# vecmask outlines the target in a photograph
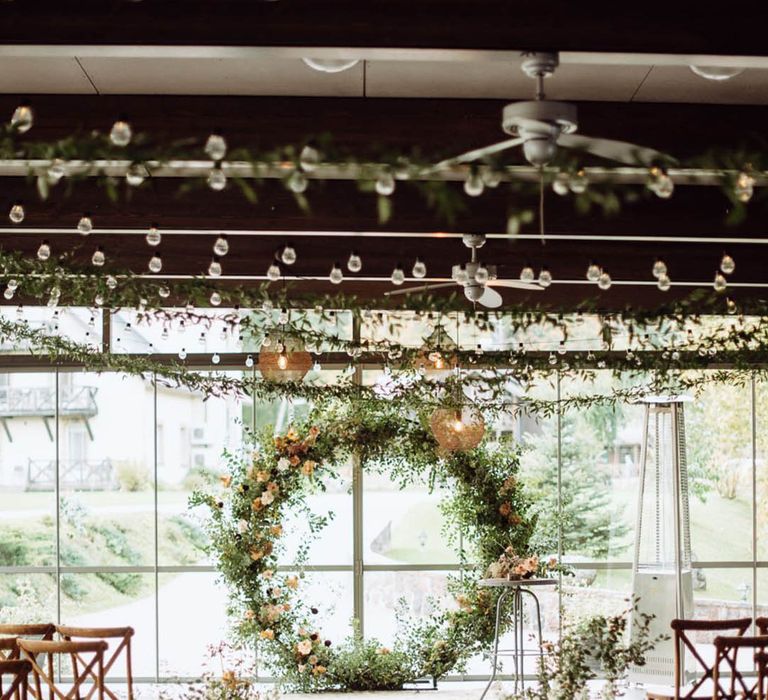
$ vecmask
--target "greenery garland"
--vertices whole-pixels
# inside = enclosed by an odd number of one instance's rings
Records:
[[[206,523],[211,553],[231,593],[230,611],[240,640],[260,640],[260,653],[292,688],[313,691],[336,687],[367,690],[399,687],[405,681],[426,675],[438,677],[457,667],[492,641],[495,593],[477,587],[477,580],[505,549],[528,556],[536,520],[523,487],[517,482],[518,454],[510,445],[482,446],[466,453],[439,454],[435,440],[417,417],[390,410],[364,413],[330,400],[317,408],[305,423],[276,438],[269,430],[255,438],[238,454],[226,454],[228,473],[223,476],[220,490],[193,495],[191,506],[207,505],[210,515]],[[313,620],[319,610],[299,594],[303,585],[302,567],[311,545],[305,541],[296,562],[298,574],[284,575],[277,570],[287,513],[303,513],[311,531],[316,533],[326,520],[307,511],[304,498],[312,489],[323,488],[322,476],[333,476],[333,466],[354,452],[366,468],[382,471],[405,483],[425,478],[430,485],[451,483],[453,495],[442,505],[449,524],[461,534],[474,565],[450,585],[458,606],[407,626],[400,644],[388,651],[374,640],[367,642],[354,638],[341,643],[325,638]]]

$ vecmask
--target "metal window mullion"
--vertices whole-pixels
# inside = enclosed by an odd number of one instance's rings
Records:
[[[562,416],[561,393],[561,374],[558,370],[557,374],[556,393],[557,399],[557,514],[558,522],[557,531],[558,565],[562,564],[564,551],[563,544],[562,511]],[[563,576],[562,571],[558,571],[558,640],[562,634],[563,602]]]
[[[60,441],[59,410],[60,401],[59,392],[59,369],[57,366],[54,373],[55,385],[55,401],[54,414],[55,436],[54,440],[55,450],[55,502],[56,544],[56,575],[55,580],[57,605],[56,616],[57,624],[61,624],[62,591],[61,586],[61,519],[60,496]],[[61,681],[61,665],[58,661],[57,670],[59,681]]]
[[[757,428],[756,393],[756,385],[755,376],[753,372],[751,379],[751,399],[752,453],[752,559],[752,615],[753,621],[757,616],[757,549],[758,541],[757,518]],[[754,621],[753,623],[753,634],[754,632]]]
[[[156,682],[160,681],[160,627],[159,594],[159,537],[158,524],[159,520],[158,513],[158,410],[157,378],[156,372],[153,376],[153,436],[154,510],[154,573],[155,593],[154,597],[155,617],[155,674]]]

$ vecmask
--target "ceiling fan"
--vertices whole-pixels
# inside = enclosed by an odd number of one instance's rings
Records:
[[[544,79],[553,74],[559,63],[559,55],[555,52],[534,52],[523,54],[522,70],[528,76],[536,80],[535,100],[510,103],[503,108],[502,129],[514,138],[466,152],[455,157],[442,161],[434,166],[435,171],[483,159],[522,144],[524,156],[532,165],[541,167],[551,162],[560,147],[586,152],[604,159],[635,166],[639,165],[648,166],[676,162],[673,157],[653,149],[626,142],[576,135],[578,126],[576,106],[569,103],[546,100],[544,92]]]
[[[418,293],[431,290],[451,287],[457,284],[463,288],[464,294],[468,300],[482,305],[488,308],[499,308],[503,301],[501,295],[491,287],[502,287],[523,289],[527,291],[544,291],[543,287],[537,284],[513,280],[498,280],[495,265],[485,265],[478,260],[477,252],[486,242],[485,234],[464,234],[462,239],[465,245],[471,249],[471,260],[465,264],[457,264],[452,266],[452,276],[453,282],[421,285],[417,287],[386,292],[384,296],[393,296],[403,294]]]

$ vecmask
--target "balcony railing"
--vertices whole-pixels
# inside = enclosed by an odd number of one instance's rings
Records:
[[[112,462],[108,459],[99,461],[77,460],[59,460],[59,488],[86,491],[112,490],[117,486]],[[28,460],[27,491],[54,491],[56,486],[56,460]]]
[[[54,387],[6,387],[0,387],[0,417],[35,416],[54,416],[56,412],[56,391]],[[73,417],[93,417],[99,412],[95,398],[98,388],[90,386],[78,386],[76,387],[61,387],[59,393],[59,415]]]

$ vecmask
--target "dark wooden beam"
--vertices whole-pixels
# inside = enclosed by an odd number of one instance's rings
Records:
[[[694,12],[686,5],[669,3],[656,13],[644,5],[622,6],[611,11],[565,0],[543,3],[512,3],[505,0],[422,0],[324,0],[281,0],[273,3],[254,0],[146,0],[137,3],[126,0],[79,0],[76,11],[65,2],[21,0],[0,5],[0,42],[7,44],[132,44],[266,46],[321,46],[451,48],[494,50],[553,49],[564,51],[766,55],[763,15],[748,12]]]

